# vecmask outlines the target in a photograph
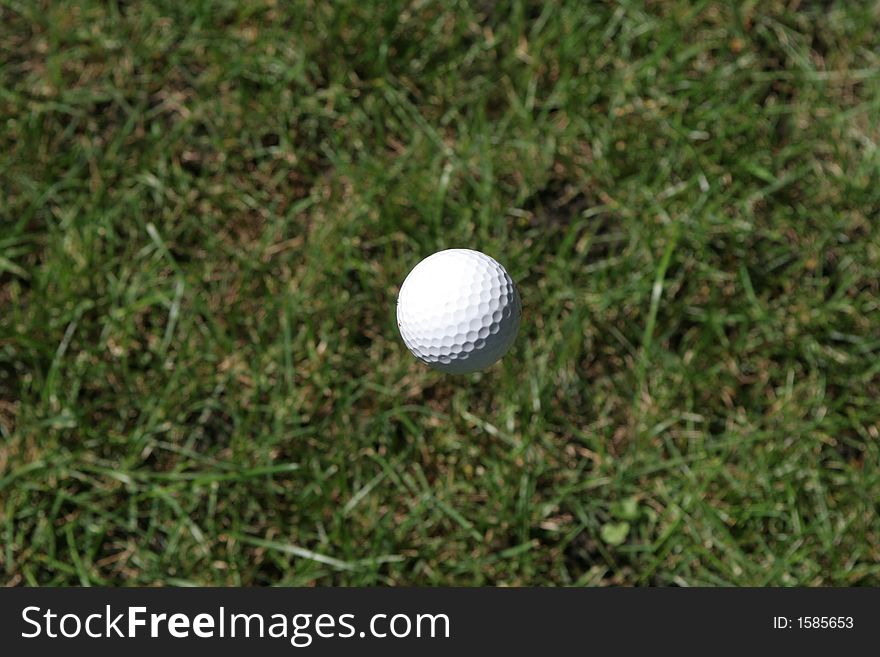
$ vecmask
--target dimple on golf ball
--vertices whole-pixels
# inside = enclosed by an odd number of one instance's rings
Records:
[[[503,266],[486,254],[470,249],[450,249],[437,252],[421,261],[406,277],[400,291],[397,304],[397,321],[403,341],[415,356],[433,368],[449,373],[462,374],[484,369],[500,359],[509,349],[517,334],[521,316],[521,301],[514,282]]]

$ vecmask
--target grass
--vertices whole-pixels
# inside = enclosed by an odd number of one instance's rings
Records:
[[[38,2],[1,0],[0,28],[0,580],[11,585],[796,585],[880,585],[880,61],[876,47],[880,16],[874,2],[302,2]],[[455,245],[481,249],[501,260],[520,284],[525,318],[515,349],[499,366],[478,375],[454,378],[427,370],[407,353],[395,328],[395,293],[408,270],[430,252]]]

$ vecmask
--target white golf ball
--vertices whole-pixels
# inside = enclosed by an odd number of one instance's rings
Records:
[[[508,351],[518,332],[521,314],[521,301],[514,282],[502,265],[484,253],[466,249],[450,249],[435,253],[418,263],[405,279],[399,294],[397,306],[397,321],[404,343],[415,356],[432,367],[448,373],[467,373],[486,368],[498,360]]]

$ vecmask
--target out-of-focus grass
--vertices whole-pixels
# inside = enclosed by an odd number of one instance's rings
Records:
[[[8,584],[651,584],[880,585],[880,151],[880,16],[873,2],[301,2],[38,2],[3,0],[0,13],[0,578]],[[407,271],[431,251],[456,246],[479,248],[500,259],[519,282],[526,313],[516,348],[499,366],[477,376],[453,378],[429,371],[405,352],[393,320],[396,291]]]

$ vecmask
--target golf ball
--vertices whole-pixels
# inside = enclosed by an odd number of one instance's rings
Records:
[[[450,249],[435,253],[418,263],[403,282],[397,302],[397,321],[403,341],[415,356],[433,368],[449,373],[462,374],[486,368],[501,358],[509,349],[517,334],[521,315],[521,301],[514,282],[502,265],[484,253],[466,249]]]

